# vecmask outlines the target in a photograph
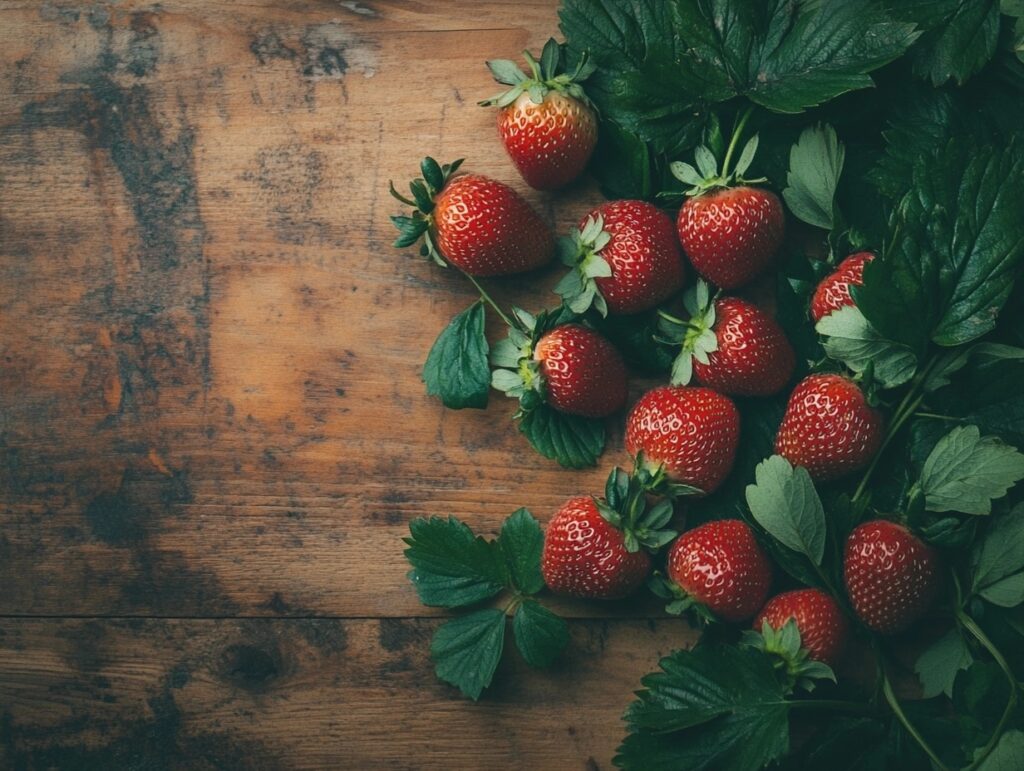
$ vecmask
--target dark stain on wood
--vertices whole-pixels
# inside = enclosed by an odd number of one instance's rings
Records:
[[[276,645],[258,647],[246,644],[237,644],[229,647],[224,651],[220,668],[221,676],[244,690],[255,692],[262,692],[281,674],[282,668],[281,654]]]

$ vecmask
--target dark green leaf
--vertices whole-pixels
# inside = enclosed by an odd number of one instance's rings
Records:
[[[404,539],[408,547],[404,553],[413,568],[409,575],[422,602],[429,606],[456,607],[468,605],[490,598],[502,590],[507,580],[501,553],[495,544],[475,536],[467,525],[452,516],[447,519],[433,517],[429,519],[419,518],[410,521],[411,537]]]
[[[995,437],[982,437],[977,426],[956,427],[940,440],[928,457],[922,469],[920,486],[925,496],[927,510],[939,512],[952,511],[978,515],[988,515],[991,511],[991,501],[1003,497],[1012,485],[1024,477],[1024,455]]]
[[[913,189],[901,200],[894,226],[897,236],[894,246],[866,267],[863,286],[854,288],[855,301],[870,323],[885,337],[920,351],[929,339],[941,345],[951,346],[967,343],[993,329],[999,311],[1008,296],[1024,252],[1024,220],[1019,213],[1024,207],[1024,141],[1015,141],[1002,148],[952,140],[932,157],[921,157],[913,166]]]
[[[516,644],[524,659],[531,665],[537,667],[547,667],[555,661],[568,644],[569,634],[566,622],[534,600],[526,600],[518,607],[513,620],[513,628]]]
[[[521,419],[520,430],[536,450],[546,457],[555,460],[561,465],[568,468],[582,468],[595,465],[604,448],[605,438],[604,423],[600,420],[584,418],[559,412],[547,405],[542,404],[528,412]]]
[[[540,565],[543,546],[543,533],[538,522],[526,508],[520,508],[505,520],[498,539],[498,543],[505,559],[513,586],[524,594],[531,595],[540,591],[544,586]]]
[[[561,53],[559,45],[553,38],[549,38],[543,49],[540,62],[542,74],[545,78],[549,79],[555,76],[559,68]]]
[[[884,388],[894,388],[906,383],[914,376],[917,366],[917,357],[907,346],[887,340],[875,330],[856,306],[852,305],[841,308],[822,318],[815,326],[816,331],[826,338],[822,344],[828,357],[843,363],[856,373],[861,374],[871,365],[875,383]]]
[[[1024,504],[1019,504],[1012,511],[995,519],[988,528],[982,541],[974,550],[971,561],[973,573],[971,584],[971,591],[1002,607],[1013,607],[1024,602]]]
[[[438,337],[430,351],[423,370],[423,378],[428,394],[439,396],[446,406],[453,409],[486,407],[491,381],[491,374],[488,363],[488,344],[484,333],[485,311],[482,301],[478,301],[455,317]]]
[[[1013,729],[1005,732],[990,755],[977,767],[977,771],[1019,771],[1024,755],[1024,731],[1017,729]]]
[[[452,619],[437,629],[431,643],[431,656],[435,664],[435,672],[440,679],[457,687],[467,696],[476,700],[484,689],[490,684],[502,653],[505,629],[505,613],[499,609],[488,608]]]
[[[426,182],[436,191],[440,191],[444,185],[444,174],[441,168],[435,160],[429,156],[424,158],[421,164],[421,171]]]
[[[922,690],[924,698],[930,698],[943,693],[948,696],[952,696],[954,685],[958,672],[970,666],[973,658],[958,629],[952,629],[936,641],[919,656],[914,668],[922,686]]]
[[[824,509],[809,475],[805,468],[799,467],[794,469],[783,456],[772,455],[756,467],[756,483],[746,488],[746,500],[755,519],[768,533],[790,549],[805,555],[816,565],[820,565],[824,555],[826,532]]]
[[[662,671],[645,676],[637,700],[630,706],[625,716],[630,732],[620,748],[614,762],[621,767],[653,771],[685,769],[694,770],[727,768],[731,771],[753,771],[783,756],[789,748],[788,702],[768,656],[753,648],[706,644],[691,651],[678,651],[660,661]]]
[[[930,81],[937,87],[951,79],[961,84],[987,64],[995,52],[1000,26],[998,0],[904,0],[891,4],[896,15],[902,19],[916,22],[925,31],[913,48],[910,56],[915,74]]]

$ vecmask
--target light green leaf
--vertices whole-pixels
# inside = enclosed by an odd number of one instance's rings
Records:
[[[514,369],[518,367],[522,351],[510,338],[506,337],[498,341],[491,350],[489,358],[491,365],[497,367]]]
[[[798,141],[791,149],[787,186],[783,191],[785,202],[794,215],[811,225],[830,230],[835,226],[834,200],[845,157],[845,148],[838,140],[835,130],[828,124],[823,126],[809,127],[803,131]]]
[[[1012,729],[1005,732],[994,749],[978,766],[976,771],[1020,771],[1024,754],[1024,731]]]
[[[746,500],[755,520],[773,537],[789,548],[807,556],[814,564],[820,565],[824,555],[826,528],[823,506],[806,469],[799,467],[795,469],[781,456],[773,455],[759,464],[755,471],[756,483],[746,487]]]
[[[526,600],[518,608],[513,619],[513,631],[516,644],[527,663],[536,667],[546,667],[552,664],[565,648],[569,640],[569,632],[566,622],[534,600]]]
[[[918,659],[914,668],[922,685],[924,698],[931,698],[942,693],[952,698],[954,683],[958,672],[969,667],[974,660],[958,629],[952,629],[932,644]]]
[[[920,486],[925,498],[927,510],[936,512],[953,511],[984,516],[991,512],[991,501],[1003,497],[1012,485],[1024,477],[1024,455],[998,438],[989,436],[981,437],[979,429],[975,426],[956,427],[938,442],[923,465]]]
[[[856,306],[845,306],[822,318],[815,326],[816,331],[825,337],[823,347],[829,357],[845,364],[856,373],[862,373],[870,364],[873,368],[875,381],[885,388],[897,387],[909,381],[916,372],[917,360],[913,352],[904,345],[884,339],[871,325]]]
[[[499,609],[488,608],[463,616],[451,619],[437,629],[431,643],[431,656],[435,664],[435,672],[440,679],[457,687],[466,695],[475,700],[491,682],[502,653],[505,629],[505,612]]]
[[[436,340],[429,353],[422,374],[428,394],[440,397],[445,406],[454,409],[487,407],[491,377],[488,361],[488,344],[484,333],[485,313],[482,301],[477,301],[466,310],[454,317]]]
[[[491,383],[492,387],[497,390],[506,393],[523,387],[523,381],[518,372],[506,369],[499,368],[494,370],[492,374]]]
[[[531,595],[540,591],[545,585],[541,572],[541,555],[543,547],[543,533],[538,522],[526,508],[520,508],[504,521],[497,543],[504,557],[513,586],[525,595]]]

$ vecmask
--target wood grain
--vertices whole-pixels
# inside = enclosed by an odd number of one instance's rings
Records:
[[[508,420],[513,406],[496,397],[487,411],[450,412],[425,395],[418,371],[434,336],[474,295],[457,276],[393,249],[387,180],[406,181],[426,153],[511,182],[559,229],[578,219],[599,197],[588,185],[554,196],[526,190],[497,142],[492,114],[474,104],[495,90],[482,60],[539,48],[557,29],[556,2],[181,2],[158,3],[0,2],[0,614],[0,765],[27,768],[121,766],[138,757],[156,766],[263,767],[608,767],[630,691],[661,654],[694,638],[681,622],[639,622],[653,606],[560,604],[562,612],[584,619],[573,623],[573,659],[554,675],[534,674],[513,659],[484,703],[472,706],[435,681],[425,652],[432,621],[407,584],[401,540],[411,516],[454,513],[486,533],[522,504],[545,520],[570,495],[598,491],[610,464],[622,460],[621,429],[614,420],[606,467],[586,472],[566,472],[529,451]],[[492,284],[498,298],[533,308],[551,304],[556,268]],[[407,641],[392,649],[385,628]],[[319,645],[321,633],[345,643]]]

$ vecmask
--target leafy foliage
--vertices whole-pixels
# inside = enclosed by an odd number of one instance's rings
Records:
[[[482,301],[478,301],[467,309],[455,316],[439,336],[430,351],[423,369],[423,377],[428,394],[439,396],[446,407],[454,409],[486,407],[491,383],[491,375],[488,363],[489,347],[484,333],[485,313]]]
[[[756,483],[747,487],[746,498],[754,518],[771,536],[790,549],[805,555],[816,565],[820,565],[824,556],[826,533],[824,510],[807,470],[801,467],[793,468],[784,457],[773,455],[756,467]]]
[[[593,466],[604,449],[605,439],[605,429],[602,421],[562,413],[546,405],[540,405],[525,414],[520,421],[520,430],[537,451],[567,468],[581,468]]]
[[[791,151],[787,186],[783,191],[784,200],[792,213],[806,223],[829,230],[836,225],[835,196],[845,157],[845,147],[839,142],[833,126],[825,125],[805,129]]]
[[[1024,477],[1024,455],[995,437],[981,437],[979,429],[975,426],[957,427],[941,439],[929,455],[923,466],[920,485],[925,497],[926,508],[931,511],[955,511],[970,514],[985,515],[991,513],[991,500],[1003,497],[1010,487]]]

